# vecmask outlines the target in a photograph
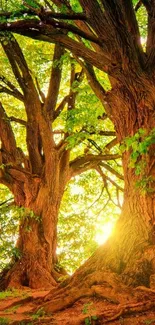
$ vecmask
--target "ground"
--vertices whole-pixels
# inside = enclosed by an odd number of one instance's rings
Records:
[[[98,285],[95,290],[96,294],[92,297],[86,297],[79,300],[70,307],[56,313],[46,314],[41,306],[43,301],[46,301],[49,293],[49,291],[29,290],[25,288],[8,292],[6,294],[0,293],[0,325],[10,324],[15,325],[17,324],[22,325],[40,324],[42,325],[46,324],[61,325],[78,325],[82,324],[87,325],[108,324],[127,325],[155,325],[155,291],[144,287],[139,287],[135,289],[125,287],[123,288],[111,291],[111,288],[105,288],[104,286]]]

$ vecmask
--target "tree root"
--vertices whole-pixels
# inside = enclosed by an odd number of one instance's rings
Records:
[[[117,305],[120,303],[119,298],[119,294],[123,293],[128,294],[125,292],[126,288],[121,282],[121,281],[117,275],[113,273],[96,271],[91,274],[87,274],[82,282],[79,281],[79,277],[73,277],[69,283],[65,284],[63,288],[63,282],[58,288],[54,289],[45,297],[44,302],[40,307],[44,308],[45,312],[56,312],[69,307],[73,305],[77,301],[84,297],[100,297],[105,300],[113,304]]]
[[[151,301],[149,300],[147,301],[138,303],[130,304],[126,304],[118,306],[117,311],[115,308],[115,310],[110,307],[108,310],[99,316],[99,319],[103,321],[105,323],[116,320],[123,316],[127,316],[132,314],[132,315],[140,313],[145,311],[145,312],[150,310],[154,308],[155,306],[155,300]]]
[[[151,293],[155,293],[155,290],[144,286],[139,286],[135,288],[135,290],[139,290]]]

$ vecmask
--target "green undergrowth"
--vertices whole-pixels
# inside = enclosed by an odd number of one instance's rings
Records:
[[[84,304],[82,311],[82,313],[86,315],[86,317],[84,321],[85,321],[85,325],[89,325],[96,324],[94,323],[98,320],[98,316],[96,316],[96,311],[95,307],[94,307],[92,302],[87,302],[89,303]]]
[[[151,325],[155,324],[155,319],[148,319],[143,321],[145,325],[150,325],[153,324]]]
[[[15,289],[11,289],[9,290],[8,290],[0,292],[0,300],[5,299],[9,297],[20,297],[24,298],[28,296],[28,294],[29,293],[25,292]]]
[[[5,317],[0,317],[0,325],[5,325],[9,324],[9,319]]]

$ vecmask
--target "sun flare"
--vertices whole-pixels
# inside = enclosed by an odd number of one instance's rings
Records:
[[[99,228],[98,230],[95,237],[95,241],[100,245],[104,244],[112,233],[113,231],[114,226],[114,222],[110,221],[106,223],[105,224],[100,226],[100,230]]]

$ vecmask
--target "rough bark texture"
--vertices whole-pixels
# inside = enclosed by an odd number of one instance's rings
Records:
[[[151,182],[148,181],[147,190],[143,192],[140,187],[136,187],[136,183],[141,176],[136,176],[135,169],[129,167],[130,157],[130,152],[126,151],[123,155],[123,163],[125,182],[124,202],[121,215],[116,225],[114,232],[105,244],[100,247],[75,273],[67,282],[62,284],[57,290],[48,295],[43,306],[48,312],[60,310],[69,306],[82,297],[95,295],[103,288],[108,289],[111,295],[118,291],[118,287],[126,292],[126,285],[134,287],[141,286],[145,286],[154,289],[155,285],[154,281],[155,277],[155,242],[154,235],[155,213],[155,185],[154,178],[155,166],[154,145],[152,145],[145,159],[146,163],[144,175],[149,179],[151,175]],[[117,89],[117,95],[114,89],[109,95],[109,103],[108,114],[111,108],[115,103],[115,111],[112,116],[120,143],[126,136],[131,136],[137,132],[139,128],[146,128],[149,132],[155,125],[154,112],[152,112],[153,101],[149,104],[154,94],[149,93],[149,98],[147,98],[148,89],[143,88],[143,91],[139,91],[138,96],[143,97],[143,106],[138,105],[138,98],[134,100],[134,95],[132,92],[127,98],[123,88],[123,97],[122,90]],[[144,106],[144,111],[141,110]],[[135,115],[135,108],[137,113]]]
[[[84,12],[83,21],[75,20],[75,24],[62,22],[62,14],[55,20],[50,6],[48,12],[42,8],[38,10],[32,10],[32,19],[12,21],[8,24],[4,23],[0,24],[1,31],[12,31],[29,37],[47,42],[59,43],[71,51],[80,63],[85,72],[94,91],[104,106],[106,113],[114,124],[119,144],[128,136],[132,136],[141,128],[147,129],[148,134],[155,126],[155,94],[154,90],[155,78],[155,65],[154,52],[155,42],[154,37],[155,13],[155,1],[140,1],[139,5],[145,5],[148,17],[148,30],[146,51],[142,48],[139,29],[132,1],[112,0],[104,0],[100,1],[94,0],[80,0],[79,2]],[[154,144],[149,149],[146,160],[145,173],[146,178],[152,177],[152,181],[147,185],[152,191],[141,192],[140,188],[136,189],[135,184],[138,179],[134,169],[129,168],[130,152],[124,152],[123,157],[123,163],[125,183],[125,195],[123,208],[115,232],[103,247],[99,248],[91,258],[73,275],[68,283],[64,283],[65,288],[60,287],[49,295],[44,306],[45,310],[52,311],[64,308],[74,302],[81,296],[95,294],[94,286],[99,284],[116,288],[121,281],[135,286],[140,285],[153,286],[155,269],[154,227],[155,219],[155,167]],[[49,149],[53,152],[53,144],[50,140],[49,124],[37,107],[37,114],[40,118],[36,121],[41,137],[46,161],[45,170],[45,175],[50,175],[53,155],[49,155]],[[80,158],[70,164],[71,175],[76,175],[78,167],[84,170],[93,166],[94,160],[88,155],[84,161]],[[111,84],[111,90],[107,91],[99,84],[91,64],[108,74]],[[69,1],[65,2],[71,21],[73,13]],[[88,48],[80,37],[87,39],[91,42],[92,48]],[[9,145],[4,149],[9,151],[11,146],[15,146],[13,137],[11,136]],[[60,8],[64,2],[60,0],[51,1]],[[40,156],[35,155],[37,159],[37,169],[35,173],[40,170]],[[49,190],[51,190],[52,178],[46,178]],[[78,40],[70,38],[66,31],[71,31]],[[16,65],[12,65],[17,76]],[[58,193],[58,187],[51,193]],[[11,151],[12,159],[14,159],[14,152]],[[10,132],[6,127],[6,133]],[[31,121],[35,118],[33,114]],[[20,83],[23,88],[21,78]],[[32,153],[31,166],[33,159]],[[22,74],[25,75],[25,69]]]
[[[55,142],[55,131],[53,131],[53,123],[64,108],[70,110],[75,108],[75,101],[78,91],[74,92],[72,85],[76,82],[80,83],[83,78],[83,68],[80,72],[76,73],[74,63],[71,64],[70,81],[70,88],[69,92],[58,106],[57,103],[60,86],[62,67],[55,66],[55,61],[59,61],[64,53],[64,49],[58,44],[55,46],[51,74],[47,96],[42,93],[37,80],[34,82],[28,66],[21,49],[17,41],[13,35],[9,34],[5,35],[1,35],[1,44],[11,65],[12,71],[19,85],[21,92],[5,77],[1,77],[0,79],[8,88],[2,86],[2,91],[6,92],[10,94],[23,102],[25,109],[27,120],[22,120],[15,117],[11,117],[7,115],[7,111],[0,102],[0,137],[1,141],[0,154],[0,164],[4,167],[0,169],[0,182],[8,187],[14,195],[14,199],[16,206],[23,209],[20,224],[18,241],[16,246],[22,256],[15,261],[12,261],[13,265],[10,270],[2,280],[0,286],[18,287],[22,285],[34,288],[52,287],[56,285],[56,281],[59,276],[54,268],[57,262],[56,252],[57,240],[57,231],[58,213],[61,201],[66,185],[71,178],[91,168],[95,168],[101,161],[106,161],[119,158],[119,154],[102,154],[94,155],[89,153],[70,160],[70,149],[66,149],[68,132],[63,133],[60,141]],[[26,129],[26,135],[27,155],[17,146],[15,135],[12,128],[11,121],[22,124]],[[111,132],[103,132],[106,136],[111,134]],[[111,135],[116,135],[113,131]]]

